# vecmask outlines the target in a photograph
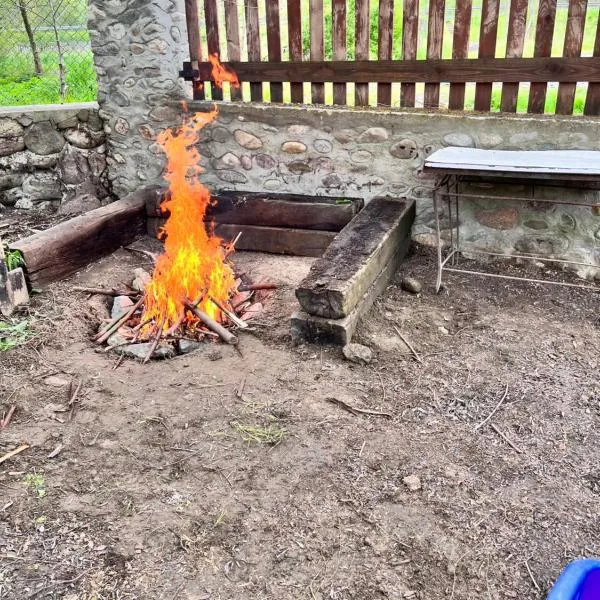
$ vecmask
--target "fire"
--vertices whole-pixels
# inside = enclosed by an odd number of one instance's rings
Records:
[[[220,62],[218,55],[212,53],[209,57],[209,61],[211,62],[212,66],[211,76],[218,87],[222,87],[223,82],[228,82],[233,86],[239,88],[240,84],[237,75],[233,72],[227,70]]]
[[[216,109],[207,113],[197,113],[186,118],[183,124],[174,130],[166,130],[159,135],[157,141],[162,147],[167,157],[166,179],[169,184],[169,192],[161,207],[171,214],[163,228],[166,237],[164,253],[159,257],[151,279],[145,291],[143,322],[152,323],[163,331],[183,322],[192,326],[198,322],[196,317],[185,310],[184,301],[199,301],[198,308],[217,321],[221,321],[221,312],[212,298],[222,305],[227,305],[231,294],[236,292],[235,274],[226,257],[232,250],[231,244],[227,245],[211,229],[207,231],[204,221],[207,209],[211,202],[210,192],[200,181],[200,155],[196,147],[201,129],[216,119],[218,113]],[[219,86],[224,80],[238,86],[237,77],[223,67],[216,56],[211,56],[214,82]]]

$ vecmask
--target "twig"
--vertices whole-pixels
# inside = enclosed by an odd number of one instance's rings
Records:
[[[163,330],[164,325],[166,320],[166,315],[162,320],[161,324],[159,325],[158,330],[154,339],[151,345],[148,353],[141,364],[146,364],[152,356],[162,336]]]
[[[473,428],[475,432],[480,428],[487,422],[491,419],[491,418],[497,411],[508,395],[508,391],[509,387],[507,382],[504,393],[500,400],[495,407],[486,418]]]
[[[68,405],[72,406],[75,401],[80,390],[82,385],[82,379],[80,379],[75,389],[72,393],[69,400]]]
[[[47,455],[47,458],[50,459],[55,458],[61,452],[63,448],[63,444],[61,443],[56,446],[56,447],[52,452]]]
[[[352,414],[356,415],[361,414],[376,416],[380,416],[388,418],[392,418],[391,414],[386,412],[376,411],[368,409],[364,409],[355,407],[337,398],[332,397],[328,397],[324,400],[338,405]]]
[[[230,311],[219,302],[215,299],[213,297],[209,296],[210,301],[218,307],[232,322],[234,324],[240,328],[246,329],[249,325],[232,312]]]
[[[523,451],[517,446],[501,431],[492,423],[490,423],[490,427],[512,448],[519,454],[523,453]]]
[[[236,345],[238,342],[238,338],[214,320],[208,315],[194,306],[187,298],[184,303],[190,311],[196,315],[209,329],[216,333],[225,341],[229,344]]]
[[[114,288],[107,289],[103,288],[83,287],[75,286],[72,290],[83,292],[94,295],[119,296],[124,296],[135,297],[139,296],[141,292],[133,290],[134,291],[119,290]]]
[[[0,464],[4,463],[7,460],[16,455],[29,448],[29,444],[24,444],[22,445],[0,457]]]
[[[404,343],[409,349],[417,362],[422,363],[422,359],[419,354],[418,354],[414,348],[401,332],[398,327],[394,325],[393,328]]]
[[[254,284],[248,284],[239,286],[238,291],[241,292],[250,291],[263,290],[267,290],[278,289],[278,285],[273,283],[256,283]]]
[[[144,298],[142,297],[123,315],[114,319],[102,332],[96,335],[94,339],[98,343],[102,343],[112,335],[116,330],[130,319],[138,308],[142,305]]]
[[[525,560],[525,565],[530,578],[534,586],[538,592],[541,592],[541,589],[533,575],[533,574],[528,564],[528,560]]]
[[[247,376],[245,375],[241,381],[235,392],[238,399],[243,399],[243,394],[245,386]]]
[[[125,247],[124,249],[128,251],[138,253],[143,255],[151,259],[154,265],[155,265],[157,261],[158,255],[152,252],[141,249],[134,248],[130,247]]]
[[[0,429],[4,429],[7,428],[10,423],[11,420],[13,415],[16,408],[16,405],[12,405],[9,409],[5,417],[1,420],[0,421]]]

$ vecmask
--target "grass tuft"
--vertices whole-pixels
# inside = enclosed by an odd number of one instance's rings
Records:
[[[12,349],[30,340],[35,334],[28,329],[28,320],[23,320],[13,324],[4,321],[0,321],[0,352],[7,351]]]
[[[242,424],[236,422],[232,424],[232,426],[236,432],[240,434],[244,440],[249,443],[254,443],[272,445],[276,445],[280,443],[288,431],[273,423],[265,427],[256,425]]]

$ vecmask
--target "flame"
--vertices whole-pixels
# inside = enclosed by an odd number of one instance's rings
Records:
[[[228,70],[222,65],[217,54],[211,54],[208,58],[212,65],[211,77],[216,85],[220,88],[222,88],[223,82],[228,82],[234,87],[239,88],[240,84],[236,73]]]
[[[202,298],[197,307],[216,320],[221,321],[221,311],[209,298],[215,299],[223,305],[227,304],[230,295],[236,291],[235,276],[226,256],[233,248],[223,246],[223,240],[206,229],[204,222],[206,211],[211,201],[210,192],[200,181],[200,155],[196,147],[201,129],[216,119],[218,113],[216,109],[207,113],[198,113],[187,117],[182,125],[175,129],[162,131],[157,140],[167,155],[167,165],[165,177],[169,184],[169,192],[161,207],[171,213],[163,228],[166,236],[164,253],[159,257],[151,280],[145,290],[143,322],[153,322],[155,327],[165,331],[181,321],[185,313],[186,324],[192,326],[197,323],[197,318],[184,310],[184,299],[194,301]]]

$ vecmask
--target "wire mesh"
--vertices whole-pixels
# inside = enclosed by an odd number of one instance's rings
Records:
[[[87,24],[87,0],[0,0],[0,106],[92,101],[96,99],[96,80]]]

